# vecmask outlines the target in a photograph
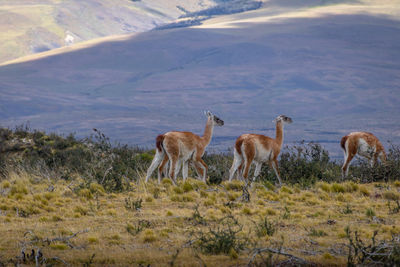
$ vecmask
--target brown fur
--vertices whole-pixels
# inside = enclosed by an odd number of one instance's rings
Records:
[[[244,140],[244,138],[245,137],[242,136],[238,137],[235,143],[235,146],[236,150],[240,156],[242,154],[241,147]]]
[[[185,180],[188,174],[188,165],[189,161],[193,161],[197,173],[201,175],[204,181],[206,180],[207,164],[201,159],[204,153],[206,148],[210,142],[212,137],[214,124],[220,126],[225,125],[223,121],[208,111],[206,114],[208,118],[207,121],[203,136],[199,136],[190,132],[173,131],[157,136],[156,141],[157,152],[147,172],[146,181],[150,178],[151,174],[158,164],[158,175],[159,183],[165,166],[169,160],[171,164],[169,170],[169,176],[175,182],[177,172],[179,168],[178,164],[183,163],[182,173]]]
[[[353,132],[341,138],[341,146],[345,153],[344,163],[342,167],[342,175],[344,178],[346,174],[351,161],[355,156],[357,154],[359,154],[360,145],[358,140],[363,139],[370,147],[375,148],[375,152],[372,152],[370,156],[360,155],[368,158],[371,162],[371,166],[375,165],[379,156],[381,160],[384,164],[386,161],[386,154],[383,146],[377,137],[371,133],[367,132]],[[347,151],[346,148],[346,143],[347,145]]]
[[[207,169],[207,165],[201,159],[204,153],[205,149],[209,142],[205,141],[200,137],[190,132],[173,132],[169,132],[165,134],[164,143],[164,147],[166,151],[171,162],[171,166],[175,166],[182,155],[180,150],[180,146],[184,146],[186,150],[195,151],[195,154],[191,156],[194,160],[195,166],[197,171],[200,175],[204,174],[202,166]],[[175,176],[175,170],[176,169],[172,168],[169,174],[171,178]]]
[[[159,151],[160,152],[162,151],[163,139],[164,141],[165,135],[163,134],[159,135],[156,138],[156,147]]]
[[[345,144],[348,138],[347,134],[346,136],[342,137],[340,144],[343,150],[346,152]]]
[[[276,138],[274,139],[264,135],[256,134],[245,134],[238,137],[235,144],[235,150],[237,154],[235,154],[234,161],[230,170],[230,180],[232,179],[236,172],[241,173],[244,166],[243,174],[243,178],[247,180],[251,164],[254,160],[256,164],[255,178],[259,174],[262,162],[266,161],[273,167],[280,183],[281,183],[277,159],[280,152],[283,141],[283,121],[291,123],[293,121],[285,115],[283,120],[282,115],[277,118],[276,125]]]

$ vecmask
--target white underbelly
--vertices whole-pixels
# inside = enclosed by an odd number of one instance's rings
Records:
[[[272,150],[259,149],[256,151],[255,160],[255,161],[260,162],[265,162],[269,161],[272,157]]]
[[[180,148],[179,159],[183,161],[187,161],[187,160],[191,159],[192,155],[193,157],[194,151],[194,150],[187,149],[185,146],[181,145]]]
[[[371,158],[376,151],[376,147],[374,146],[370,146],[364,139],[360,138],[358,144],[358,148],[357,153],[361,156],[369,158]]]

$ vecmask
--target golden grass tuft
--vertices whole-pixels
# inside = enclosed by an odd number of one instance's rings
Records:
[[[55,250],[65,250],[69,248],[68,245],[67,245],[63,243],[53,243],[55,244],[50,244],[49,247]]]
[[[54,192],[47,192],[43,194],[43,197],[48,200],[51,200],[57,197],[57,194]]]
[[[223,182],[222,185],[229,191],[233,190],[236,191],[241,191],[243,186],[243,182],[236,180],[234,180],[230,182],[228,181]]]
[[[366,186],[364,185],[360,185],[359,188],[360,193],[364,196],[370,196],[370,192]]]
[[[189,181],[185,181],[182,185],[182,188],[183,192],[187,192],[186,193],[191,191],[195,189],[193,187],[192,185]]]
[[[271,208],[267,208],[265,211],[265,215],[268,215],[273,216],[277,214],[276,210],[275,210]]]
[[[330,191],[336,193],[342,193],[346,192],[346,191],[345,187],[341,184],[337,183],[333,183],[332,185],[331,183],[331,187]]]
[[[391,200],[395,201],[400,199],[400,194],[398,192],[394,191],[387,191],[383,193],[383,197],[387,200]]]
[[[215,201],[212,199],[209,198],[207,199],[204,201],[203,200],[203,205],[207,207],[212,206],[216,205],[215,204]]]
[[[226,196],[229,201],[234,201],[240,197],[241,195],[240,193],[236,192],[228,192],[230,193],[226,193]]]
[[[175,194],[170,197],[170,200],[176,202],[194,202],[198,195],[197,194],[193,192],[189,192],[181,195]]]
[[[93,195],[91,191],[88,189],[84,188],[84,189],[79,190],[78,195],[84,198],[89,199],[93,199]]]
[[[286,186],[282,186],[280,190],[280,192],[291,194],[293,194],[293,191],[289,188]]]
[[[237,252],[232,248],[231,248],[229,252],[229,255],[231,259],[238,259],[239,256]]]
[[[171,179],[167,178],[163,178],[162,180],[162,184],[166,187],[168,187],[174,184],[172,183]]]
[[[208,198],[208,193],[206,191],[202,190],[200,190],[200,197],[203,198]]]
[[[103,186],[97,183],[91,183],[89,187],[90,192],[93,194],[103,195],[105,194],[105,190]]]
[[[121,236],[118,234],[112,234],[112,235],[108,237],[108,244],[111,245],[120,245],[122,243],[121,240]]]
[[[151,201],[152,203],[154,199],[152,198],[154,197],[148,196],[145,198],[145,202],[151,203]]]
[[[1,184],[1,188],[6,189],[10,188],[11,187],[11,183],[7,180],[4,180]]]
[[[349,182],[344,183],[344,185],[346,192],[352,193],[350,192],[356,192],[359,188],[358,184],[355,183],[351,181]]]
[[[89,236],[87,239],[87,240],[89,243],[90,244],[97,244],[99,243],[99,239],[97,237],[93,236]]]
[[[142,240],[144,243],[148,243],[153,242],[157,240],[157,238],[153,230],[151,229],[147,229],[143,232],[142,236]]]
[[[307,198],[305,202],[306,204],[307,205],[312,206],[317,205],[321,202],[315,197],[313,196],[308,198]]]
[[[17,179],[13,185],[12,183],[9,194],[12,196],[14,195],[18,195],[20,196],[28,194],[28,190],[25,182],[19,179],[18,181]]]
[[[51,217],[51,221],[54,222],[58,222],[63,221],[62,217],[58,215],[54,215]]]
[[[184,190],[180,187],[177,186],[173,187],[173,192],[177,194],[183,194],[184,192]]]
[[[331,187],[328,183],[324,182],[317,182],[316,185],[317,188],[319,188],[328,193],[331,192]]]
[[[89,210],[89,209],[81,205],[77,205],[76,207],[75,205],[74,212],[83,216],[88,214]]]
[[[242,211],[241,212],[245,215],[251,215],[253,213],[251,209],[248,207],[243,207]]]
[[[265,187],[269,190],[274,191],[276,190],[276,188],[273,184],[268,181],[264,183]]]

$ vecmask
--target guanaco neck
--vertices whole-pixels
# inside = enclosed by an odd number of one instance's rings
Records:
[[[279,146],[280,147],[282,146],[283,142],[283,123],[281,121],[277,121],[279,122],[276,122],[276,137],[275,139],[277,143]]]
[[[201,137],[204,148],[205,147],[210,143],[213,133],[214,124],[213,123],[212,118],[208,118],[208,120],[207,120],[203,136]]]

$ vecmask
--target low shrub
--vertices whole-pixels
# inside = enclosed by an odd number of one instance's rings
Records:
[[[262,237],[267,235],[269,236],[273,236],[273,235],[276,231],[277,228],[275,223],[271,223],[266,216],[262,220],[257,223],[255,223],[256,229],[256,233],[258,237]]]
[[[231,255],[234,251],[239,252],[245,249],[248,245],[250,241],[246,236],[238,234],[242,231],[243,226],[239,224],[239,222],[233,216],[229,215],[229,216],[223,218],[217,222],[215,227],[211,227],[206,231],[201,231],[196,233],[192,233],[192,237],[194,235],[195,239],[190,242],[195,248],[200,250],[203,254],[210,254],[214,255],[221,254]]]
[[[309,236],[318,237],[327,236],[327,233],[324,231],[320,229],[311,228],[308,230],[308,234]]]
[[[376,230],[368,243],[366,241],[362,240],[357,231],[353,233],[351,232],[350,228],[346,228],[346,233],[349,243],[348,247],[349,247],[347,266],[400,266],[400,241],[398,237],[392,236],[392,240],[384,240],[378,241],[377,238],[378,231]]]
[[[306,144],[302,141],[299,145],[291,146],[286,146],[281,153],[279,163],[279,167],[283,181],[287,183],[293,184],[297,183],[304,187],[310,186],[311,185],[318,181],[332,181],[337,180],[340,175],[340,166],[334,162],[330,161],[329,154],[320,144],[311,142],[311,143]],[[260,176],[261,180],[268,181],[272,183],[276,183],[276,177],[274,172],[268,168],[268,164],[264,164]]]
[[[211,184],[219,184],[224,180],[226,180],[229,176],[229,171],[232,160],[232,156],[231,156],[227,154],[210,154],[206,153],[203,158],[205,162],[208,166],[208,175],[209,177],[208,182]]]
[[[140,198],[139,198],[135,200],[131,200],[131,198],[129,197],[127,198],[125,198],[125,205],[124,205],[127,210],[138,211],[142,208],[142,204],[143,200]]]
[[[147,228],[150,228],[152,225],[150,221],[146,220],[140,220],[135,223],[137,224],[131,224],[127,223],[126,228],[127,232],[131,234],[132,235],[136,235],[142,231]]]

